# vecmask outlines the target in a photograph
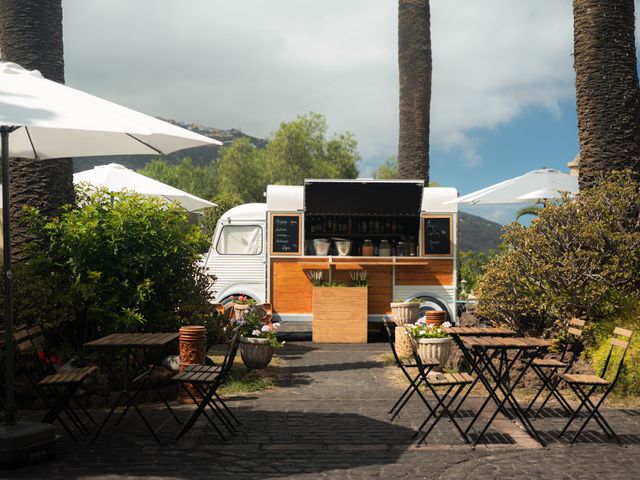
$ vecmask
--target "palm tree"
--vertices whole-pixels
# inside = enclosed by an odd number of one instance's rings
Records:
[[[64,83],[63,37],[62,20],[62,0],[3,0],[0,4],[0,49],[2,60],[15,62],[28,69],[37,69],[48,79]],[[44,160],[20,159],[13,159],[10,163],[11,195],[11,220],[13,256],[18,260],[24,259],[24,244],[28,237],[26,227],[19,222],[19,214],[23,205],[34,206],[46,215],[55,216],[63,205],[73,201],[74,195],[72,175],[73,168],[71,159]]]
[[[576,94],[580,151],[579,179],[581,188],[593,185],[597,180],[599,174],[612,169],[631,168],[640,174],[640,94],[638,82],[635,36],[634,0],[574,0],[573,6],[574,20],[574,65],[576,76]]]
[[[400,178],[423,179],[428,183],[429,177],[429,142],[432,59],[430,29],[430,9],[429,0],[398,0],[398,49],[400,96],[400,102],[398,162]]]

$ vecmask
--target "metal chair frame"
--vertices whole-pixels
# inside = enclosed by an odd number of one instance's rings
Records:
[[[616,327],[610,340],[610,346],[608,354],[599,376],[583,376],[586,378],[577,378],[568,374],[561,374],[560,378],[569,386],[580,400],[580,404],[574,411],[571,417],[558,436],[561,439],[583,408],[587,410],[587,417],[569,442],[573,444],[591,420],[595,419],[598,424],[607,436],[622,445],[621,440],[599,411],[600,407],[616,385],[622,371],[626,354],[634,332],[620,327]],[[616,372],[612,381],[605,380],[610,366],[614,348],[622,348],[622,352],[618,363]],[[601,386],[606,387],[602,396],[595,405],[589,397]]]
[[[532,417],[534,419],[538,416],[551,398],[554,397],[569,416],[573,413],[573,409],[558,389],[558,386],[561,382],[558,376],[558,370],[562,369],[562,373],[567,373],[572,367],[579,355],[581,347],[579,340],[581,338],[586,321],[574,318],[569,321],[569,327],[566,332],[573,337],[572,348],[569,349],[569,341],[565,341],[559,361],[562,365],[553,366],[537,365],[535,361],[532,363],[531,368],[542,382],[542,386],[538,390],[526,409],[524,413],[528,414],[541,394],[548,388],[548,393]],[[570,352],[570,357],[567,362],[567,356]]]

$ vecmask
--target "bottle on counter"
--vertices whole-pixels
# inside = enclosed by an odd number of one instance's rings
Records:
[[[391,256],[391,246],[388,240],[384,239],[383,238],[380,242],[378,255],[382,257],[382,256],[387,257]]]
[[[362,248],[362,256],[374,256],[374,245],[371,239],[366,239],[363,241]]]

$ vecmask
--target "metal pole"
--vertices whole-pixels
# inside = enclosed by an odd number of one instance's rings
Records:
[[[2,184],[3,190],[2,194],[3,206],[3,266],[4,288],[4,319],[5,341],[5,384],[6,388],[5,399],[5,425],[15,425],[16,421],[15,392],[14,363],[13,322],[12,316],[11,273],[10,215],[9,192],[10,185],[9,178],[9,134],[15,127],[1,126],[0,131],[2,150]]]

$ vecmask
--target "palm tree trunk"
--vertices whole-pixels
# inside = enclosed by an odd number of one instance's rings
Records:
[[[635,36],[634,0],[574,0],[573,6],[574,18],[574,65],[576,76],[576,95],[580,151],[579,180],[581,188],[591,186],[598,181],[598,176],[610,170],[629,168],[640,174],[640,94],[638,82]]]
[[[398,48],[400,99],[398,166],[400,178],[423,179],[428,183],[429,179],[429,143],[432,60],[430,28],[430,9],[429,0],[398,0]]]
[[[28,69],[37,69],[48,79],[64,83],[63,35],[62,20],[62,0],[0,0],[0,49],[3,61],[15,62]],[[19,220],[19,214],[23,205],[35,206],[44,214],[50,216],[57,215],[62,205],[73,202],[74,197],[72,160],[68,158],[51,160],[27,159],[11,159],[10,163],[11,197],[10,202],[13,256],[17,261],[25,258],[24,246],[29,237],[25,227]]]

